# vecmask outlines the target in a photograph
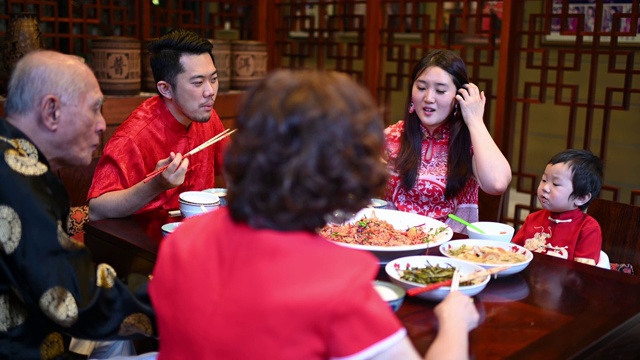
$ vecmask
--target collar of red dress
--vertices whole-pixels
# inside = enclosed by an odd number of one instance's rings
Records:
[[[576,209],[564,212],[552,212],[548,218],[551,221],[557,223],[555,224],[562,223],[571,223],[574,219],[578,219],[583,213],[580,208],[576,208]]]
[[[427,128],[420,124],[420,128],[422,133],[422,138],[425,140],[437,140],[435,141],[441,140],[445,138],[448,138],[449,134],[449,126],[448,122],[443,124],[442,124],[435,129],[431,133]]]

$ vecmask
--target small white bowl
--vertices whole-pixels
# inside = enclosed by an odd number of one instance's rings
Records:
[[[227,189],[225,188],[212,188],[203,190],[205,192],[211,193],[219,197],[220,205],[226,205],[226,201]]]
[[[482,222],[474,222],[470,224],[484,231],[484,234],[481,233],[468,226],[466,228],[468,234],[470,238],[487,240],[495,240],[499,241],[510,242],[514,234],[514,228],[507,224],[496,222],[480,221]]]
[[[372,199],[371,200],[370,207],[383,209],[381,208],[386,208],[387,204],[387,201],[380,199],[374,198]]]
[[[396,264],[401,269],[406,269],[407,265],[411,267],[423,268],[429,265],[434,266],[439,265],[440,267],[451,266],[459,269],[462,277],[483,270],[481,266],[454,259],[440,256],[422,255],[398,258],[391,261],[385,266],[385,270],[391,281],[406,290],[418,287],[423,287],[427,285],[408,281],[401,279],[396,269]],[[418,294],[417,297],[433,301],[439,301],[444,299],[450,291],[450,287],[446,286],[438,289]],[[484,290],[491,277],[487,275],[480,283],[469,286],[459,286],[458,290],[469,296],[473,296]]]
[[[513,243],[508,243],[503,241],[474,239],[465,239],[461,240],[452,240],[439,246],[439,249],[442,254],[447,257],[472,264],[476,264],[486,269],[502,266],[508,266],[509,268],[496,274],[499,277],[508,276],[519,272],[526,268],[533,258],[533,254],[530,251],[523,247]],[[524,255],[525,260],[517,263],[501,264],[495,264],[483,263],[479,261],[473,261],[460,259],[450,255],[450,250],[457,249],[463,245],[470,247],[478,246],[481,247],[485,246],[490,247],[499,247],[509,252],[518,253]]]
[[[201,191],[188,191],[180,194],[179,199],[180,212],[184,218],[203,214],[213,210],[220,206],[220,201],[218,197],[212,193]]]
[[[398,311],[402,304],[406,295],[406,291],[401,287],[390,282],[376,280],[373,285],[375,290],[376,290],[383,300],[387,302],[394,312]]]
[[[165,224],[161,226],[163,237],[166,236],[174,231],[181,223],[182,222],[173,222]]]
[[[199,205],[215,205],[219,203],[219,197],[209,192],[203,191],[188,191],[182,192],[179,196],[179,202],[184,203]]]
[[[218,208],[218,206],[214,206],[216,207],[208,207],[198,208],[186,209],[182,208],[181,207],[180,212],[183,218],[189,218],[195,216],[203,215]]]

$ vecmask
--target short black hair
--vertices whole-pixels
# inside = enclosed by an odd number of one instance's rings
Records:
[[[552,165],[560,163],[566,163],[569,167],[572,173],[572,179],[573,191],[570,196],[574,198],[585,196],[591,193],[591,198],[579,208],[583,211],[586,210],[589,205],[598,195],[601,189],[603,181],[603,165],[601,159],[588,150],[576,149],[568,149],[553,156],[548,163]]]
[[[209,53],[213,62],[214,60],[212,53],[213,46],[210,41],[201,37],[194,32],[181,29],[174,29],[151,43],[149,48],[150,52],[150,63],[156,85],[160,81],[165,81],[175,88],[176,84],[175,81],[177,76],[184,71],[179,59],[185,54],[192,55],[199,55],[205,53]]]

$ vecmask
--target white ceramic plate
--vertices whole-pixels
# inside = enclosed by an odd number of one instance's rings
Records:
[[[352,218],[348,222],[352,223],[362,218],[370,218],[374,216],[391,224],[395,229],[404,231],[411,227],[422,225],[422,229],[427,233],[431,229],[435,229],[446,226],[446,230],[437,235],[435,241],[427,243],[415,245],[397,246],[375,246],[343,243],[339,242],[335,243],[346,247],[368,251],[376,255],[383,265],[394,259],[401,257],[420,254],[424,254],[427,248],[438,246],[450,240],[453,235],[453,231],[444,223],[432,218],[412,213],[403,212],[395,210],[366,208],[360,211]]]
[[[388,263],[385,267],[385,271],[388,275],[391,281],[406,290],[413,288],[426,286],[423,284],[402,280],[396,270],[396,265],[401,269],[406,269],[407,265],[411,267],[423,268],[429,265],[433,266],[438,265],[441,267],[450,266],[460,269],[460,276],[466,276],[484,269],[480,266],[459,260],[440,256],[420,255],[422,256],[412,256],[395,259]],[[439,301],[445,298],[450,291],[448,286],[419,294],[416,296],[427,300]],[[469,296],[473,296],[477,294],[485,288],[491,277],[487,275],[479,284],[468,286],[459,286],[458,290]]]
[[[445,244],[440,245],[439,250],[444,256],[457,259],[448,252],[453,249],[457,249],[463,245],[466,245],[467,247],[480,246],[500,247],[510,252],[519,253],[525,255],[525,260],[521,262],[510,264],[489,264],[459,259],[458,260],[482,266],[484,268],[488,269],[500,266],[510,266],[507,270],[502,271],[497,274],[498,277],[508,276],[519,272],[526,268],[533,258],[533,254],[525,248],[516,244],[494,240],[468,239],[464,239],[460,240],[453,240]]]

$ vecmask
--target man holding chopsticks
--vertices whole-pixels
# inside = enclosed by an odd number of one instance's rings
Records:
[[[185,155],[225,130],[219,117],[213,108],[218,89],[217,72],[212,53],[212,43],[193,32],[178,29],[168,33],[152,43],[150,61],[159,94],[145,101],[120,125],[107,144],[97,165],[89,193],[89,217],[93,220],[118,217],[160,209],[170,210],[179,208],[178,197],[181,192],[192,190],[201,190],[214,187],[215,175],[221,173],[223,149],[229,141],[227,136],[221,136],[218,141],[185,158]],[[161,167],[167,167],[154,177],[145,177]]]

